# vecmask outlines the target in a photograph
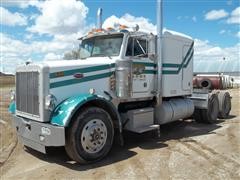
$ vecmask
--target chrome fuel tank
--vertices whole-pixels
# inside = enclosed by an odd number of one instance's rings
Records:
[[[194,110],[194,105],[192,101],[193,100],[182,98],[173,98],[175,99],[171,99],[168,101],[163,101],[162,105],[155,107],[154,114],[155,122],[161,125],[161,124],[165,124],[171,122],[181,119],[187,118],[191,116],[193,114]]]

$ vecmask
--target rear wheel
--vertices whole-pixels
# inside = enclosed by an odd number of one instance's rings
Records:
[[[208,101],[208,108],[206,109],[196,109],[194,113],[194,118],[197,122],[206,123],[214,123],[217,119],[219,111],[219,103],[217,94],[211,94]]]
[[[110,150],[112,146],[114,131],[112,121],[110,116],[107,112],[100,108],[96,107],[90,107],[83,110],[72,120],[73,122],[71,127],[67,131],[66,144],[65,149],[70,158],[80,163],[88,163],[96,161],[101,159],[107,155]]]
[[[231,110],[231,97],[229,93],[229,92],[220,91],[218,95],[219,105],[219,112],[218,117],[224,119],[228,117]]]

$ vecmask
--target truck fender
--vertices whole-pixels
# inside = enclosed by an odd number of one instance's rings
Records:
[[[63,101],[59,104],[58,105],[51,114],[51,119],[50,117],[51,124],[59,126],[68,127],[73,116],[78,110],[86,105],[89,105],[98,106],[103,109],[107,111],[112,118],[114,124],[118,126],[120,133],[122,132],[122,125],[119,113],[111,101],[108,100],[103,97],[95,95],[89,94],[79,94],[81,95],[73,96]]]

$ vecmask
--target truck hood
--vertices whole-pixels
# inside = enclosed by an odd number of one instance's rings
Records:
[[[115,63],[116,58],[113,58],[111,59],[107,57],[92,57],[90,58],[89,58],[81,60],[67,60],[49,61],[45,61],[43,62],[45,66],[48,66],[51,72],[58,70],[57,71],[65,70],[74,68],[74,69],[87,67],[94,66],[102,65],[106,65],[110,64]]]

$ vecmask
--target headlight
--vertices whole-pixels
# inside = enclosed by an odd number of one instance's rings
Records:
[[[53,111],[56,105],[57,100],[56,97],[50,94],[51,95],[47,95],[45,98],[45,108],[51,111]]]
[[[11,101],[15,101],[15,92],[16,91],[12,90],[10,92],[10,99]]]

